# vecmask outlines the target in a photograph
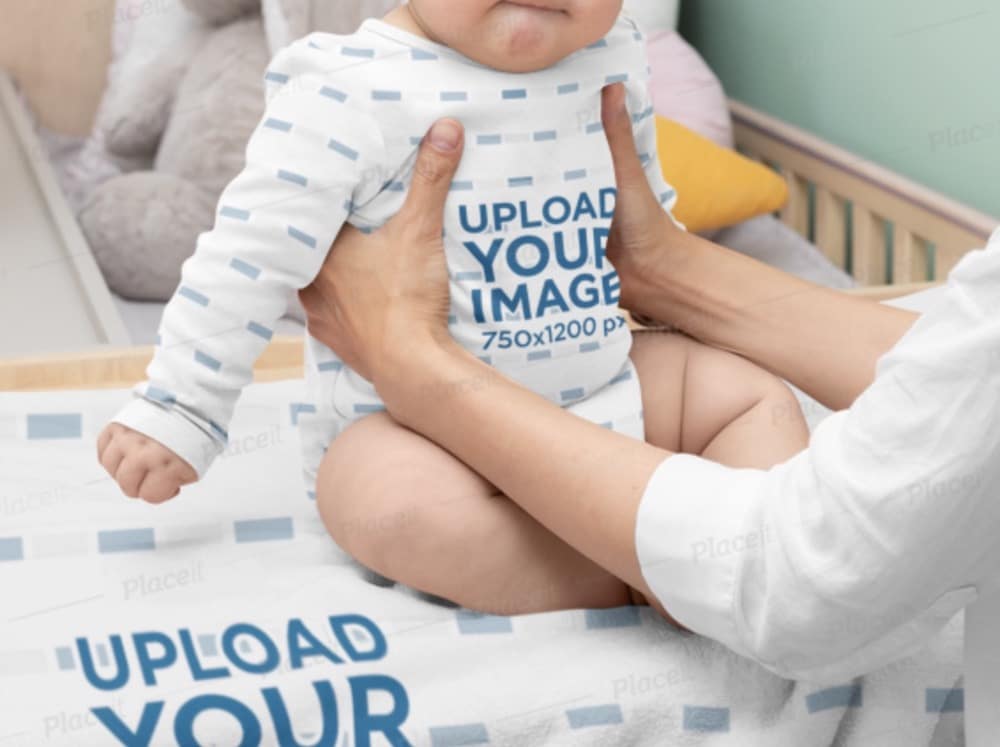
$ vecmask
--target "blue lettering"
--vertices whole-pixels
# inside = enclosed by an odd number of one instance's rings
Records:
[[[493,203],[493,215],[494,229],[497,231],[502,231],[505,224],[510,222],[517,216],[517,210],[513,204],[509,203]]]
[[[353,716],[355,727],[355,742],[358,747],[371,747],[371,733],[381,732],[393,747],[413,747],[399,729],[409,714],[409,701],[405,690],[397,680],[384,675],[366,675],[347,678],[350,684],[353,702]],[[374,715],[369,711],[368,693],[375,690],[380,690],[389,694],[393,701],[393,706],[389,713]]]
[[[554,225],[560,225],[568,219],[572,208],[568,200],[560,196],[556,196],[546,201],[543,206],[543,216],[545,220]],[[563,212],[558,216],[552,211],[557,205]]]
[[[378,626],[366,616],[356,614],[329,616],[329,623],[336,639],[348,656],[353,662],[376,660],[384,657],[387,652],[387,642],[384,635]],[[350,638],[346,633],[345,628],[354,625],[366,629],[371,637],[373,646],[370,651],[359,651]]]
[[[548,278],[545,282],[541,290],[537,313],[538,318],[544,316],[549,307],[555,307],[564,312],[568,312],[570,310],[552,278]]]
[[[591,308],[597,305],[600,301],[598,290],[592,285],[596,280],[594,275],[587,273],[581,273],[572,280],[569,290],[570,298],[574,305],[580,308]],[[582,296],[580,287],[582,283],[588,283]]]
[[[603,268],[607,241],[609,234],[609,229],[605,227],[597,227],[593,229],[594,245],[594,254],[595,264],[598,269]]]
[[[601,208],[601,217],[608,219],[612,219],[614,214],[616,199],[616,187],[608,187],[600,190],[599,195],[599,200]]]
[[[192,676],[194,680],[199,681],[217,678],[222,678],[231,676],[229,670],[224,667],[219,667],[212,669],[206,669],[202,667],[197,654],[190,631],[186,629],[179,629],[179,634],[182,648]]]
[[[620,286],[619,277],[616,271],[612,271],[602,277],[602,282],[606,305],[617,305],[619,301],[620,291]]]
[[[172,640],[163,633],[155,632],[145,632],[132,635],[140,670],[146,685],[153,686],[157,685],[155,670],[167,668],[177,661],[177,650]],[[153,658],[149,649],[151,645],[159,645],[162,650],[161,656]]]
[[[302,660],[307,657],[322,656],[336,664],[345,662],[330,650],[308,630],[300,619],[291,619],[288,624],[287,633],[287,641],[290,665],[294,669],[302,668]]]
[[[150,744],[164,706],[164,701],[145,703],[138,727],[134,732],[127,727],[113,710],[107,707],[101,707],[90,709],[94,715],[124,747],[146,747]]]
[[[277,647],[264,631],[254,625],[246,623],[240,623],[229,626],[222,635],[222,648],[230,662],[238,668],[249,673],[258,674],[265,674],[277,668],[280,657]],[[265,651],[265,657],[263,661],[255,664],[244,660],[236,649],[235,642],[240,635],[245,635],[256,639]]]
[[[586,262],[587,258],[586,247],[582,243],[579,247],[579,254],[578,258],[571,260],[567,257],[565,246],[566,240],[563,232],[558,232],[554,235],[555,253],[556,260],[560,267],[570,270],[577,269],[583,266]]]
[[[547,245],[541,238],[534,236],[522,236],[510,243],[507,253],[507,258],[510,268],[518,275],[525,277],[530,277],[538,274],[544,270],[549,260],[549,250]],[[525,245],[535,246],[538,250],[538,258],[536,264],[532,267],[526,267],[522,265],[518,256],[518,250]]]
[[[111,691],[123,687],[129,681],[129,669],[120,635],[110,635],[110,641],[115,661],[116,671],[114,676],[108,679],[103,679],[97,674],[87,639],[77,637],[76,642],[81,664],[85,677],[92,686],[100,690]]]
[[[459,213],[460,223],[463,229],[470,233],[479,233],[485,231],[488,225],[488,216],[485,204],[479,204],[479,226],[473,227],[468,219],[467,206],[462,204],[459,208]]]
[[[595,219],[598,217],[593,204],[589,196],[585,193],[581,193],[573,215],[573,220],[578,221],[585,215],[591,218]]]
[[[200,744],[194,734],[194,721],[197,716],[208,710],[219,710],[232,715],[238,722],[242,731],[242,737],[239,747],[254,747],[261,744],[262,734],[261,726],[251,710],[241,702],[230,697],[216,694],[207,694],[192,698],[183,705],[177,713],[174,726],[175,741],[179,745],[193,745]]]
[[[537,228],[542,226],[543,222],[539,220],[534,221],[530,220],[526,202],[523,201],[519,203],[521,212],[521,228]]]
[[[285,747],[321,747],[325,745],[333,745],[337,742],[338,716],[336,697],[331,684],[325,681],[314,681],[312,685],[318,696],[323,722],[322,732],[314,742],[307,746],[296,740],[286,706],[277,688],[263,688],[261,692],[271,715],[276,733],[276,743]]]
[[[504,243],[504,239],[499,238],[492,240],[487,254],[483,254],[476,243],[472,241],[467,241],[463,243],[465,247],[479,263],[482,267],[484,272],[484,278],[486,282],[495,282],[494,264],[496,257]]]
[[[508,297],[502,288],[494,288],[491,295],[493,320],[504,321],[504,316],[501,309],[501,305],[508,309],[511,313],[515,313],[520,306],[521,319],[526,320],[532,319],[528,295],[527,284],[522,284],[516,287],[513,297]]]
[[[482,303],[482,290],[477,288],[471,290],[470,295],[473,306],[474,321],[481,324],[485,322]]]

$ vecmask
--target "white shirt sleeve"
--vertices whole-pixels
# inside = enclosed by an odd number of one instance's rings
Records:
[[[786,677],[811,680],[838,680],[868,672],[919,647],[960,609],[1000,582],[1000,384],[1000,231],[986,249],[968,254],[953,271],[940,299],[878,363],[876,380],[848,410],[832,415],[816,428],[808,450],[769,470],[732,470],[694,456],[676,455],[665,460],[652,476],[640,504],[636,532],[637,554],[649,588],[679,622]]]
[[[272,337],[274,324],[285,312],[290,294],[314,280],[331,244],[355,204],[363,203],[377,188],[385,149],[378,125],[364,109],[354,106],[348,93],[327,70],[330,56],[308,45],[308,37],[283,49],[272,61],[264,77],[268,87],[266,110],[247,145],[245,167],[221,194],[213,230],[200,234],[195,251],[182,265],[179,287],[164,309],[154,356],[145,373],[149,379],[134,386],[132,400],[112,419],[157,440],[188,462],[201,478],[227,443],[229,422],[242,389],[252,381],[253,365]]]

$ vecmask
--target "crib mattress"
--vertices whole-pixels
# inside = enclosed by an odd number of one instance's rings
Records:
[[[0,394],[0,745],[243,744],[434,745],[823,745],[961,744],[961,615],[921,651],[859,681],[828,683],[786,682],[708,640],[674,631],[645,608],[568,611],[511,617],[485,615],[436,603],[410,592],[370,585],[328,539],[301,485],[294,407],[305,392],[302,380],[252,384],[240,399],[231,429],[231,445],[204,480],[159,508],[125,498],[96,461],[95,435],[131,393],[127,389]]]

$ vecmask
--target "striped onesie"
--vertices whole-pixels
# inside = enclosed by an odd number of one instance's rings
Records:
[[[486,67],[453,50],[372,18],[348,37],[316,32],[294,42],[275,55],[265,75],[267,108],[247,145],[245,167],[220,196],[214,228],[200,235],[195,252],[182,264],[180,285],[164,310],[153,360],[130,400],[113,419],[160,442],[191,464],[200,479],[227,444],[227,429],[237,401],[293,292],[312,282],[343,223],[369,231],[385,223],[402,205],[420,141],[432,122],[447,115],[463,122],[467,144],[445,206],[444,240],[451,282],[450,332],[462,345],[512,379],[580,415],[642,439],[641,395],[628,354],[632,337],[618,306],[618,277],[604,255],[615,199],[614,172],[601,124],[601,87],[622,80],[626,85],[638,148],[655,192],[669,215],[677,197],[660,172],[643,35],[624,14],[605,38],[541,71],[513,74]],[[338,432],[353,420],[383,408],[370,382],[345,366],[331,349],[305,334],[306,401],[292,406],[291,419],[300,428],[305,495],[315,498],[315,476],[325,449]]]

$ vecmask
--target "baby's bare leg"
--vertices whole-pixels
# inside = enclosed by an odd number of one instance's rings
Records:
[[[333,440],[317,475],[317,504],[325,525],[339,545],[368,567],[409,586],[454,601],[464,607],[497,614],[519,614],[569,608],[605,608],[651,600],[655,610],[670,619],[645,588],[634,590],[563,542],[451,454],[382,413],[358,421]],[[795,397],[782,382],[736,355],[705,347],[679,334],[637,333],[631,355],[640,377],[647,441],[670,451],[696,453],[732,466],[766,467],[788,458],[805,446],[808,433]]]
[[[413,588],[448,599],[470,609],[504,615],[573,608],[606,608],[630,604],[629,589],[624,583],[559,539],[459,460],[419,434],[400,426],[388,414],[380,413],[358,420],[332,441],[317,474],[317,507],[330,534],[345,551],[373,570]]]
[[[807,446],[809,433],[797,400],[791,390],[779,379],[739,356],[706,346],[680,334],[649,331],[635,333],[631,355],[639,377],[642,394],[646,440],[656,446],[677,453],[696,454],[729,466],[767,468],[792,456]],[[648,603],[661,615],[677,625],[647,589],[633,590],[633,601],[638,604]]]
[[[650,443],[675,452],[695,454],[732,467],[767,468],[785,460],[807,447],[809,432],[796,397],[783,381],[743,358],[731,353],[704,345],[682,335],[647,331],[636,334],[632,354],[642,387],[646,436]]]

